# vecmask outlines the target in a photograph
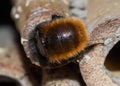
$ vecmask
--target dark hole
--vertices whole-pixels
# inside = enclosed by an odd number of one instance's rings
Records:
[[[58,15],[54,14],[53,16],[52,14],[52,20],[57,20],[55,19],[63,18],[63,16]]]
[[[105,66],[108,70],[113,71],[120,71],[120,40],[111,50],[108,55],[105,62]]]
[[[0,86],[17,86],[15,83],[11,82],[0,82]]]
[[[9,77],[4,76],[0,76],[0,86],[22,86],[18,83],[19,82]]]
[[[0,25],[6,24],[10,24],[13,25],[13,21],[12,21],[10,13],[12,6],[11,0],[0,0],[0,11],[1,9],[0,16]]]

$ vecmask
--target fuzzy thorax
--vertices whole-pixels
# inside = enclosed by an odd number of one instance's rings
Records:
[[[60,63],[62,61],[67,60],[71,58],[73,58],[77,55],[86,47],[88,40],[88,38],[85,26],[82,23],[79,19],[73,18],[58,18],[60,19],[56,19],[46,23],[42,24],[37,27],[37,45],[39,52],[42,56],[46,57],[50,63]]]

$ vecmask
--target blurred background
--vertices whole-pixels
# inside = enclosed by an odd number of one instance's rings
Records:
[[[0,0],[0,11],[1,9],[0,16],[0,25],[5,25],[5,24],[9,25],[13,25],[13,21],[12,21],[10,16],[10,12],[12,5],[10,1],[11,0]]]
[[[18,51],[13,47],[15,44],[15,42],[19,42],[19,37],[18,33],[19,34],[15,28],[15,26],[13,20],[12,21],[10,13],[12,6],[12,5],[10,1],[11,0],[0,0],[0,12],[1,10],[0,15],[0,64],[1,62],[0,67],[0,86],[20,86],[20,84],[14,79],[10,77],[7,76],[11,74],[7,73],[5,73],[9,70],[6,70],[7,71],[5,72],[1,72],[5,70],[5,69],[6,68],[1,68],[2,66],[2,62],[8,63],[11,62],[13,63],[14,61],[13,62],[9,60],[11,59],[15,57],[16,59],[16,56],[13,57],[13,56],[15,53],[14,51]],[[13,55],[11,55],[12,52]],[[12,58],[10,58],[11,56]],[[8,50],[10,51],[7,51]],[[8,66],[9,68],[9,65]]]
[[[18,38],[18,32],[16,31],[14,23],[11,17],[10,13],[12,6],[11,2],[9,1],[11,0],[0,0],[0,12],[1,10],[0,15],[0,45],[2,45],[3,47],[3,45],[11,43],[13,40],[10,39],[14,39],[17,40]]]

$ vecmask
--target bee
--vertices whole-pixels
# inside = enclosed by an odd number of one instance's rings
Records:
[[[61,16],[53,15],[52,17],[52,21],[46,22],[39,25],[37,25],[36,30],[37,28],[36,41],[36,46],[40,56],[39,58],[42,64],[43,62],[45,66],[46,65],[47,65],[51,67],[55,67],[66,64],[74,60],[79,57],[79,54],[83,51],[87,44],[88,40],[88,38],[85,26],[83,24],[79,19],[75,18],[65,18]]]

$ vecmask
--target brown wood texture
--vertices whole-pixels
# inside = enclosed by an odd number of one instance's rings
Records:
[[[36,65],[40,65],[39,62],[38,58],[36,57],[39,57],[35,48],[34,40],[30,40],[33,39],[34,39],[35,32],[36,28],[37,25],[41,23],[50,21],[51,20],[53,15],[56,15],[65,17],[69,17],[70,15],[68,7],[68,4],[66,3],[62,0],[57,1],[55,0],[25,0],[27,1],[23,0],[19,0],[21,1],[16,1],[14,4],[14,6],[12,10],[12,14],[13,18],[14,19],[19,32],[20,32],[21,38],[21,43],[22,43],[24,48],[27,55],[27,57],[29,57],[33,63],[38,64]]]
[[[34,36],[34,32],[37,25],[43,22],[46,22],[51,20],[52,19],[52,15],[57,15],[65,17],[70,17],[71,15],[68,8],[68,3],[65,2],[67,1],[61,0],[21,0],[17,1],[13,0],[13,4],[14,4],[12,11],[12,16],[20,33],[21,38],[21,42],[24,48],[28,58],[31,58],[31,60],[33,63],[34,64],[41,66],[37,57],[36,50],[35,52],[34,46],[31,47],[31,49],[28,48],[30,48],[29,43],[31,44],[34,45],[32,38],[33,40]],[[43,73],[42,86],[58,86],[56,85],[65,86],[81,86],[81,80],[80,82],[81,77],[79,77],[79,70],[78,68],[76,72],[75,70],[70,68],[71,66],[67,65],[69,66],[64,69],[65,68],[57,69],[54,70],[59,72],[52,72],[48,73],[50,72],[48,71],[55,71],[51,69],[51,70],[48,69],[48,70],[43,69]],[[30,43],[31,41],[33,42],[31,43]],[[31,54],[32,51],[32,55]],[[32,56],[32,58],[30,57]],[[76,73],[77,71],[77,75]],[[69,72],[70,71],[72,72]]]
[[[83,58],[81,62],[80,61],[80,66],[81,72],[85,82],[86,82],[87,86],[119,86],[119,84],[120,78],[118,78],[119,76],[116,77],[116,81],[115,79],[115,76],[111,74],[112,70],[111,72],[106,71],[106,69],[104,65],[104,63],[108,54],[114,45],[119,42],[120,38],[120,28],[119,30],[120,24],[120,16],[119,18],[120,13],[119,8],[120,10],[120,6],[118,5],[120,2],[119,0],[103,0],[105,1],[99,0],[89,0],[88,7],[87,6],[88,11],[88,15],[85,21],[86,21],[87,28],[89,35],[89,45],[95,45],[91,48],[85,53]]]

